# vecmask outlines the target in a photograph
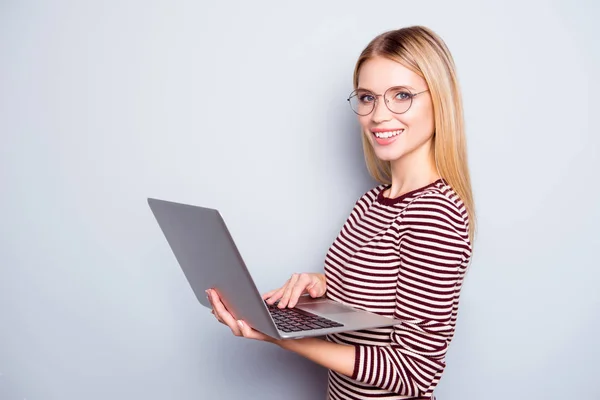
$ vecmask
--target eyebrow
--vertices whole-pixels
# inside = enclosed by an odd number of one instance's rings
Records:
[[[407,85],[394,85],[389,87],[404,87],[413,91],[416,91],[416,89],[411,86]],[[361,87],[359,87],[355,90],[360,91],[366,91],[374,93],[375,91],[373,90]]]

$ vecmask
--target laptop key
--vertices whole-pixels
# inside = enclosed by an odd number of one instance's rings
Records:
[[[302,329],[300,330],[310,330],[314,329],[307,325],[302,325],[298,327]]]
[[[293,331],[293,332],[343,326],[344,325],[334,321],[311,313],[306,311],[294,308],[292,309],[288,308],[280,309],[274,306],[267,306],[278,329],[280,329],[285,332]]]

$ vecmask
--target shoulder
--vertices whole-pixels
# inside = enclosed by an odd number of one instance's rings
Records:
[[[381,184],[369,190],[362,195],[358,199],[355,203],[354,209],[359,208],[363,210],[367,209],[374,203],[378,196],[381,191],[385,189],[385,185]]]
[[[466,247],[470,248],[468,214],[462,201],[453,189],[445,183],[440,181],[425,191],[407,206],[402,221],[409,231],[425,233],[426,232],[430,235],[443,236],[454,241],[461,241]]]

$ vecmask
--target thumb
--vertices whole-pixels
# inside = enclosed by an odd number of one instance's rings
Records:
[[[320,291],[318,287],[318,283],[316,282],[312,283],[307,289],[308,294],[313,298],[321,296],[320,295]]]

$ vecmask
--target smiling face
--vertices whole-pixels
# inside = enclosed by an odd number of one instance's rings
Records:
[[[401,64],[383,57],[374,57],[364,62],[360,69],[357,89],[359,93],[357,100],[369,102],[375,100],[375,109],[367,115],[357,117],[362,129],[378,158],[384,161],[396,162],[413,157],[429,157],[433,139],[434,129],[434,121],[433,106],[426,82],[423,78]],[[384,96],[377,96],[376,100],[368,96],[361,97],[361,90],[365,90],[373,93],[382,95],[387,91],[386,97],[389,101],[388,106],[396,111],[405,109],[403,104],[411,106],[406,112],[399,114],[392,112],[384,103]],[[390,89],[399,86],[407,88],[409,92]],[[410,102],[411,93],[416,95]]]

